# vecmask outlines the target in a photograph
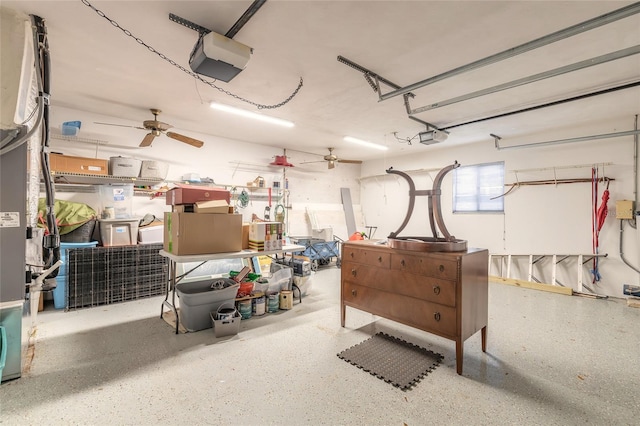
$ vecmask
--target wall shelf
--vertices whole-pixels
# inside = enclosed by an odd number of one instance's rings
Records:
[[[152,186],[164,181],[166,179],[152,178],[128,177],[105,175],[86,174],[66,172],[51,171],[51,175],[55,184],[79,184],[90,185],[116,183],[132,183],[139,186]]]
[[[114,176],[106,175],[99,175],[52,171],[51,174],[57,192],[97,193],[97,185],[116,183],[130,183],[134,185],[134,195],[139,196],[149,196],[153,198],[165,195],[160,191],[155,191],[151,189],[141,188],[135,188],[138,186],[150,187],[164,181],[164,179]],[[39,189],[44,192],[44,185],[42,182]]]

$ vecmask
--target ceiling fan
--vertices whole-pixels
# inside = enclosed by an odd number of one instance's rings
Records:
[[[149,132],[143,139],[139,146],[144,147],[150,146],[155,138],[163,133],[167,136],[171,138],[198,148],[202,147],[205,144],[202,141],[173,132],[168,132],[166,131],[174,126],[158,121],[157,118],[162,111],[158,109],[149,109],[154,116],[154,120],[147,120],[143,121],[143,127],[123,125],[109,123],[95,122],[95,124],[108,125],[124,127],[129,127],[144,130],[148,130]]]
[[[335,162],[342,163],[360,164],[363,162],[360,160],[350,160],[338,158],[335,154],[334,156],[333,152],[334,148],[328,148],[329,154],[324,156],[323,158],[328,164],[328,169],[332,169],[335,168]],[[304,164],[309,163],[320,162],[318,161],[313,161],[309,162],[302,163]]]

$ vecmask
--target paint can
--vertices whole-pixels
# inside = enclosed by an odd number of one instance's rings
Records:
[[[279,299],[279,293],[277,292],[269,292],[266,296],[266,309],[268,313],[273,313],[278,311],[279,309],[280,304]]]
[[[287,310],[292,309],[293,305],[293,291],[291,290],[283,290],[280,292],[279,301],[279,308],[285,310]]]
[[[251,299],[248,299],[244,300],[238,301],[238,310],[243,320],[251,318],[252,314],[252,304]]]
[[[252,314],[258,316],[264,315],[266,311],[266,299],[264,295],[260,295],[260,293],[258,293],[258,295],[252,299]]]
[[[225,321],[229,321],[233,319],[238,311],[233,307],[225,307],[225,305],[222,305],[217,311],[215,318],[215,320]]]

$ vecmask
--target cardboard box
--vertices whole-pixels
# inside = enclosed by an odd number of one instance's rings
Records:
[[[195,203],[194,208],[194,213],[210,213],[223,214],[234,213],[229,211],[230,206],[227,201],[223,200],[211,200],[209,201],[204,201]]]
[[[249,249],[249,239],[250,223],[243,223],[242,226],[242,250]]]
[[[216,200],[225,200],[229,205],[230,201],[230,192],[221,188],[203,186],[187,185],[179,185],[166,192],[166,204],[169,205],[192,204],[203,201]]]
[[[616,203],[616,219],[633,219],[633,200],[617,200]]]
[[[235,212],[233,206],[228,206],[225,200],[215,200],[207,202],[208,201],[192,204],[188,204],[172,205],[172,212],[198,213],[231,214]],[[217,204],[207,205],[204,203],[221,203]]]
[[[282,237],[283,225],[281,222],[254,222],[250,224],[249,237],[249,248],[259,251],[265,251],[278,250],[282,249],[283,245]]]
[[[164,251],[176,255],[207,254],[242,251],[242,214],[211,214],[164,212]]]
[[[108,160],[82,157],[78,157],[52,153],[49,155],[50,167],[50,171],[76,173],[85,174],[106,175],[108,174]]]
[[[172,212],[181,213],[194,213],[195,211],[195,204],[185,204],[181,205],[173,205],[172,208]]]

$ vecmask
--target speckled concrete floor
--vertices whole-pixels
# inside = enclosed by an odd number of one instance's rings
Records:
[[[175,335],[171,327],[159,318],[161,297],[69,312],[45,310],[39,314],[38,340],[30,372],[17,380],[0,385],[0,423],[10,425],[118,425],[173,424],[254,425],[428,425],[432,424],[505,425],[639,424],[640,420],[640,382],[640,309],[627,307],[624,301],[571,297],[491,283],[490,289],[488,353],[481,353],[479,333],[465,343],[464,375],[455,373],[455,346],[453,342],[348,308],[346,328],[339,327],[339,269],[329,268],[314,275],[310,294],[292,309],[243,321],[238,336],[217,340],[211,330]],[[380,330],[445,355],[443,363],[414,388],[404,392],[339,359],[335,354],[370,337]]]

